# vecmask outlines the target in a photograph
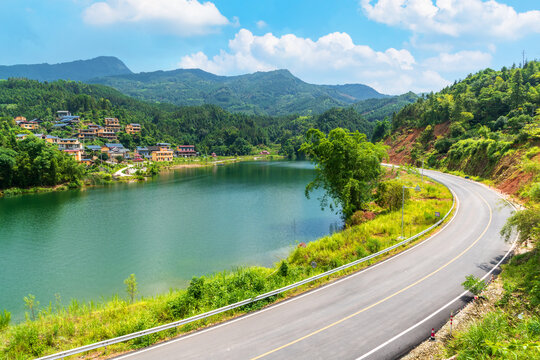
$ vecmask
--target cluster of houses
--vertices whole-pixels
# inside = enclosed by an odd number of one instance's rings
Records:
[[[57,121],[52,127],[60,127],[79,124],[77,131],[72,138],[62,138],[46,134],[34,133],[33,135],[57,146],[61,150],[72,156],[79,162],[89,164],[100,158],[100,154],[107,154],[109,159],[116,159],[120,158],[140,162],[147,160],[158,162],[170,162],[175,157],[192,157],[198,155],[194,145],[179,145],[175,147],[168,143],[159,143],[155,146],[141,147],[132,150],[125,148],[121,143],[107,143],[103,145],[85,145],[80,141],[88,140],[92,141],[99,137],[111,141],[117,141],[117,132],[122,131],[122,127],[117,118],[104,118],[105,126],[93,124],[85,124],[84,128],[80,126],[80,116],[72,116],[68,111],[57,111]],[[13,120],[22,128],[34,132],[40,129],[40,120],[36,119],[28,122],[23,116],[18,116]],[[141,132],[141,124],[128,124],[125,128],[125,132],[133,135]],[[17,140],[23,140],[31,134],[17,134]]]
[[[117,118],[104,118],[105,126],[98,125],[93,123],[82,123],[80,117],[72,114],[68,111],[58,111],[57,114],[56,120],[53,124],[53,128],[60,129],[67,126],[76,127],[76,132],[72,135],[83,141],[92,141],[99,137],[109,141],[117,141],[118,139],[117,133],[123,130],[128,134],[132,135],[139,134],[142,129],[141,124],[133,123],[126,125],[124,129]],[[36,119],[29,121],[24,117],[19,116],[14,119],[17,124],[22,128],[33,132],[40,129],[42,121],[41,119]]]

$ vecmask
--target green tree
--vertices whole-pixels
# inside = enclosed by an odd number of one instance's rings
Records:
[[[383,140],[390,131],[390,122],[386,120],[382,121],[377,121],[374,128],[371,140],[373,143]]]
[[[135,297],[138,292],[138,285],[136,279],[135,274],[130,274],[130,276],[124,280],[124,284],[126,285],[126,291],[130,298],[130,302],[133,303]]]
[[[10,187],[15,173],[16,157],[17,153],[13,150],[0,147],[0,188],[6,188]]]
[[[340,206],[343,215],[346,220],[356,211],[364,207],[371,197],[372,192],[382,172],[380,164],[386,153],[385,147],[379,143],[375,144],[368,142],[365,135],[358,132],[350,133],[347,129],[337,128],[329,132],[328,137],[318,129],[310,129],[306,134],[306,141],[302,145],[301,149],[316,165],[315,169],[316,175],[315,179],[306,186],[306,197],[315,189],[322,188],[326,192],[320,199],[322,207],[329,206],[332,210]]]
[[[515,212],[510,218],[508,218],[506,223],[501,230],[501,235],[505,237],[507,241],[511,238],[513,231],[517,231],[518,237],[518,241],[521,243],[530,240],[537,243],[540,238],[540,209],[532,207],[532,208]]]
[[[28,296],[24,297],[25,306],[31,313],[32,320],[35,320],[35,311],[39,306],[39,301],[36,301],[36,297],[34,295],[30,294]]]
[[[517,107],[523,103],[524,99],[525,89],[524,87],[522,73],[520,69],[516,69],[513,74],[510,82],[511,94],[511,103],[513,107]]]

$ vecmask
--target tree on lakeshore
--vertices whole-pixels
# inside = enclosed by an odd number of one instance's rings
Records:
[[[309,199],[309,194],[315,189],[321,188],[326,191],[320,199],[322,208],[328,206],[333,210],[341,206],[343,217],[347,220],[354,212],[363,208],[371,198],[373,190],[377,183],[382,171],[380,164],[382,160],[386,155],[386,149],[384,145],[367,142],[366,135],[357,131],[352,133],[345,129],[336,128],[327,135],[317,129],[310,129],[306,134],[306,141],[302,145],[301,149],[316,165],[316,178],[306,186],[306,195]]]
[[[136,279],[135,274],[131,274],[128,278],[124,280],[124,284],[126,285],[126,291],[130,297],[130,302],[133,303],[135,297],[138,292],[137,283]]]
[[[35,295],[30,294],[26,297],[24,297],[25,307],[31,312],[32,320],[35,320],[35,310],[39,305],[40,304],[39,301],[36,301]]]

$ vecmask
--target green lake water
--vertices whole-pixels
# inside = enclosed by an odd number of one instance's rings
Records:
[[[11,311],[16,321],[24,317],[23,297],[31,293],[44,305],[55,301],[55,294],[60,294],[63,304],[68,304],[72,297],[82,301],[107,299],[116,293],[125,296],[123,280],[132,273],[136,274],[141,295],[152,295],[185,286],[191,277],[247,265],[270,265],[284,257],[297,242],[312,241],[341,227],[340,217],[328,210],[321,211],[316,192],[309,201],[304,195],[305,185],[314,178],[313,166],[305,162],[247,162],[232,165],[185,169],[168,172],[145,184],[116,184],[83,191],[69,191],[0,199],[0,308]]]

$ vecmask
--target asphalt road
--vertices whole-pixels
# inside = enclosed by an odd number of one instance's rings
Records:
[[[458,200],[458,209],[452,220],[433,237],[406,251],[385,261],[333,283],[262,310],[187,336],[119,357],[134,360],[151,359],[396,359],[405,353],[430,336],[431,327],[437,329],[447,321],[451,312],[463,306],[467,298],[461,285],[466,275],[482,276],[491,270],[507,253],[510,247],[498,234],[512,210],[496,193],[477,183],[442,173],[426,171],[426,173],[446,184],[455,194]]]

